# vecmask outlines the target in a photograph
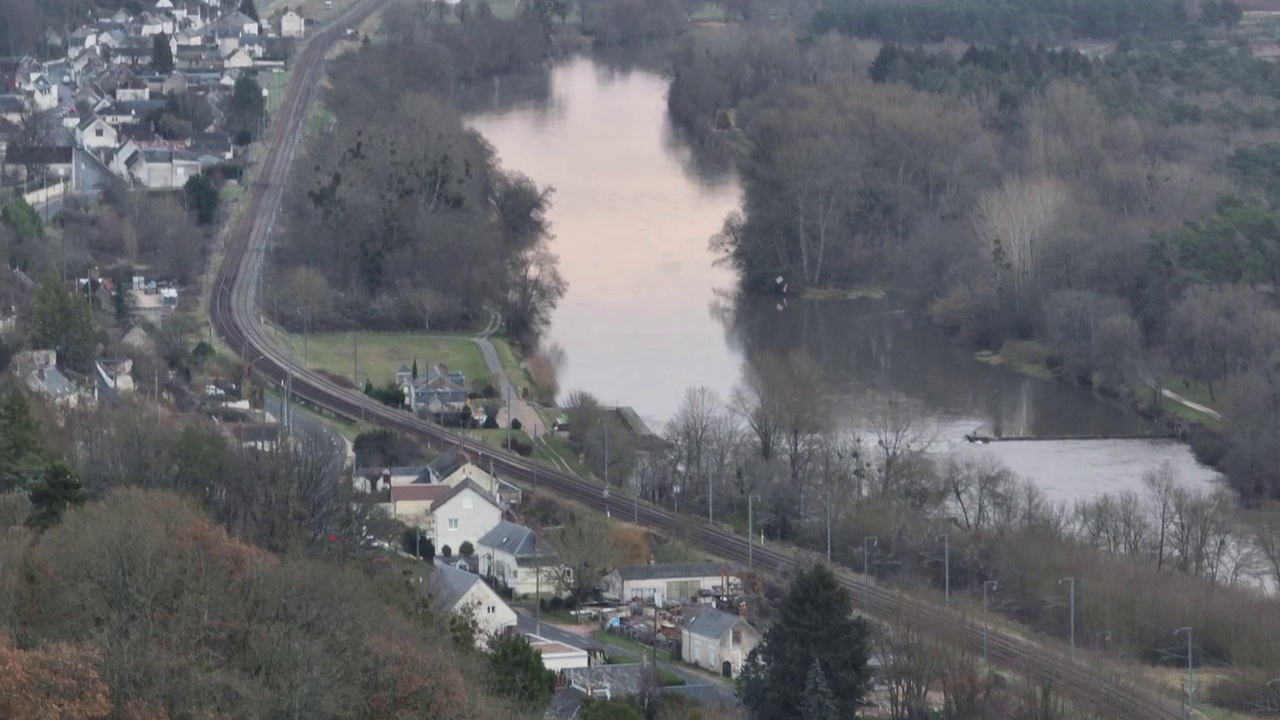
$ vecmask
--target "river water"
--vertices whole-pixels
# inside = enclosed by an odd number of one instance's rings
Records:
[[[563,390],[587,389],[607,404],[632,405],[656,431],[675,413],[688,386],[708,386],[728,398],[744,363],[764,352],[804,350],[822,366],[840,416],[856,423],[870,394],[891,391],[908,396],[926,415],[937,445],[967,452],[988,453],[1034,481],[1054,500],[1067,500],[1140,487],[1141,474],[1167,460],[1187,485],[1209,487],[1217,474],[1196,462],[1187,446],[1167,440],[1034,441],[968,446],[961,436],[976,429],[1004,435],[1131,435],[1157,432],[1139,416],[1097,399],[1086,389],[1060,382],[1037,380],[979,362],[922,321],[883,300],[732,299],[733,273],[715,266],[707,242],[741,199],[737,178],[725,160],[692,148],[671,125],[665,112],[665,81],[656,73],[612,67],[580,57],[537,77],[496,83],[462,103],[472,112],[467,121],[493,145],[504,166],[556,188],[549,217],[556,237],[552,245],[569,286],[545,339],[563,346],[568,359],[559,376]]]

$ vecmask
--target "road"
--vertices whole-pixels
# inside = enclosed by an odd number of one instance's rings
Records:
[[[362,0],[336,18],[334,24],[310,40],[298,57],[296,68],[269,133],[257,176],[250,186],[244,210],[226,230],[226,250],[211,292],[210,322],[226,345],[276,383],[290,373],[291,357],[274,342],[255,314],[255,273],[277,211],[299,137],[306,127],[309,107],[322,78],[324,51],[346,27],[355,26],[387,0]],[[984,633],[983,625],[961,614],[869,582],[847,568],[835,568],[841,584],[856,597],[865,598],[868,614],[886,622],[901,624],[981,657],[985,644],[992,664],[1048,685],[1072,701],[1076,708],[1119,720],[1181,720],[1183,704],[1126,680],[1123,667],[1079,649],[1071,656],[1060,644],[1047,640],[1032,641],[996,626]],[[466,445],[469,441],[441,427],[383,405],[301,366],[291,369],[293,393],[320,407],[405,433],[438,448]],[[659,534],[678,537],[711,554],[746,565],[749,552],[748,539],[697,518],[675,514],[646,502],[638,505],[639,524]],[[599,488],[567,473],[542,468],[536,471],[540,487],[592,509],[609,512],[610,500]],[[762,572],[787,574],[797,566],[794,551],[779,544],[754,550],[755,567]],[[531,482],[535,473],[532,461],[501,451],[487,450],[500,474],[520,482]]]
[[[704,704],[737,705],[737,699],[731,686],[708,677],[681,664],[663,661],[658,662],[660,668],[685,680],[685,685],[671,687],[666,690],[689,696]],[[521,609],[517,613],[517,628],[521,633],[536,634],[548,640],[581,649],[591,646],[605,646],[611,655],[620,655],[636,662],[640,662],[635,649],[618,644],[602,642],[593,637],[568,631],[544,620],[539,627],[535,619]]]
[[[316,447],[331,448],[345,457],[349,457],[349,448],[346,439],[334,428],[328,423],[307,412],[294,408],[292,413],[293,431],[306,437]],[[264,409],[269,413],[283,420],[284,414],[282,399],[274,394],[267,394],[264,399]]]

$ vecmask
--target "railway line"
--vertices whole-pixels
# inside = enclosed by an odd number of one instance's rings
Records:
[[[308,42],[296,61],[294,74],[268,132],[259,174],[249,188],[244,209],[227,229],[224,257],[210,296],[211,325],[227,345],[263,376],[282,384],[288,377],[293,397],[350,418],[358,418],[411,435],[439,448],[466,443],[460,436],[408,414],[387,407],[306,368],[294,366],[290,355],[275,344],[255,315],[256,286],[264,248],[280,206],[291,163],[324,71],[325,52],[348,28],[358,26],[388,0],[362,0],[352,5]],[[1078,707],[1118,720],[1178,720],[1184,717],[1183,705],[1121,678],[1119,667],[1097,661],[1087,662],[994,627],[988,632],[986,642],[991,664],[1049,684]],[[869,614],[885,622],[909,624],[928,635],[981,656],[984,640],[983,626],[957,613],[870,583],[848,569],[836,568],[839,580],[856,600],[865,597]],[[788,572],[797,560],[788,550],[771,547],[748,548],[747,539],[699,520],[641,502],[633,509],[639,523],[659,533],[681,537],[709,553],[746,565],[750,554],[761,571]],[[485,448],[496,470],[515,480],[530,483],[599,511],[632,509],[602,494],[601,489],[562,471],[539,467],[519,456]]]

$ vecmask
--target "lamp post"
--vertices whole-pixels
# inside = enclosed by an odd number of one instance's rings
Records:
[[[949,578],[949,535],[946,533],[938,535],[935,541],[942,541],[944,545],[944,591],[945,605],[949,608],[950,585]]]
[[[830,491],[825,491],[820,495],[825,499],[826,509],[826,561],[829,566],[832,561],[831,538],[831,511],[832,497]]]
[[[609,489],[609,437],[608,424],[602,420],[602,425],[604,433],[604,485],[603,494],[606,516],[610,516],[608,507]]]
[[[748,495],[749,514],[748,521],[748,563],[749,569],[753,568],[754,523],[753,506],[754,501],[761,498],[757,495]]]
[[[998,587],[998,582],[994,580],[989,580],[983,582],[983,649],[984,663],[987,667],[988,673],[990,672],[990,667],[988,651],[988,646],[989,624],[988,620],[989,604],[989,598],[988,591],[995,591]]]
[[[869,558],[869,549],[878,545],[878,538],[874,536],[865,536],[863,543],[864,558],[863,587],[863,610],[864,616],[867,612],[868,602],[868,593],[870,581],[869,570],[870,565]]]
[[[1191,711],[1194,688],[1193,653],[1193,628],[1189,626],[1176,629],[1174,632],[1175,636],[1185,632],[1187,636],[1187,671],[1188,675],[1186,691],[1186,701],[1184,711],[1184,717],[1188,720],[1191,718]]]
[[[1075,646],[1075,577],[1068,577],[1057,581],[1060,587],[1064,582],[1069,584],[1069,601],[1070,623],[1070,645],[1073,653]]]

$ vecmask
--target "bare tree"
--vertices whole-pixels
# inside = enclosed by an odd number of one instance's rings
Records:
[[[981,195],[973,219],[974,229],[991,257],[999,257],[997,276],[1006,276],[1016,299],[1021,297],[1038,275],[1042,245],[1068,198],[1068,191],[1063,184],[1049,177],[1027,178],[1009,176],[997,187]]]
[[[874,490],[875,494],[902,493],[906,491],[909,478],[904,467],[910,459],[924,455],[935,440],[935,431],[926,424],[918,404],[900,393],[890,392],[873,397],[867,405],[869,412],[866,421],[877,446],[874,451],[880,461],[875,477],[877,486]]]

